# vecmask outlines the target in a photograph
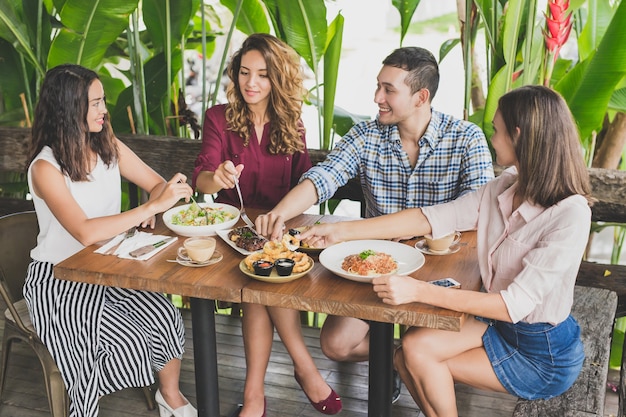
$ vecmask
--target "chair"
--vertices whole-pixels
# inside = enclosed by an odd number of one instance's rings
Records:
[[[38,337],[32,325],[26,303],[22,293],[28,266],[31,260],[30,251],[36,244],[38,229],[37,217],[34,211],[30,211],[6,215],[0,218],[0,278],[0,294],[8,307],[5,313],[5,324],[2,342],[2,352],[0,362],[0,398],[5,384],[7,366],[12,342],[16,340],[26,343],[33,349],[42,366],[50,410],[53,417],[64,417],[68,416],[69,399],[59,370],[48,350]],[[153,410],[155,406],[149,388],[143,386],[143,392],[147,402],[148,409]]]

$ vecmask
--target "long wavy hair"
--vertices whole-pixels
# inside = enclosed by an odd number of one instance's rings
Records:
[[[594,200],[591,196],[591,189],[588,172],[584,162],[579,134],[572,115],[564,99],[556,92],[546,87],[538,85],[529,85],[515,89],[499,98],[499,109],[509,136],[513,139],[514,147],[519,164],[518,181],[518,191],[524,199],[545,207],[549,207],[574,194],[579,194],[587,198],[591,206]]]
[[[61,169],[72,181],[88,181],[90,150],[99,155],[105,164],[109,165],[118,158],[118,150],[115,143],[115,139],[107,114],[105,114],[105,122],[100,132],[90,132],[87,117],[89,106],[89,88],[98,77],[95,72],[81,66],[72,64],[65,64],[53,68],[48,71],[43,82],[34,114],[29,165],[45,146],[49,146]]]
[[[285,43],[272,35],[259,33],[248,36],[241,48],[234,54],[227,69],[227,73],[231,81],[227,89],[228,102],[225,112],[228,128],[241,136],[244,140],[244,145],[248,146],[250,139],[253,122],[253,115],[243,98],[239,83],[239,75],[242,56],[248,52],[254,50],[260,52],[266,63],[267,73],[271,86],[267,111],[270,123],[270,143],[268,149],[271,154],[292,154],[296,152],[303,152],[305,147],[302,137],[304,127],[301,121],[301,109],[305,91],[303,84],[303,77],[299,57],[295,51]]]

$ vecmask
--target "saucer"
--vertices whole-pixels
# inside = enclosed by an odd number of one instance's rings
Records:
[[[176,257],[176,262],[183,266],[194,267],[203,267],[209,265],[214,264],[222,260],[223,256],[217,249],[209,260],[203,262],[199,262],[193,261],[186,255],[186,252],[183,248],[180,255]]]
[[[415,248],[425,254],[431,255],[435,255],[439,256],[452,254],[458,252],[460,249],[460,245],[454,244],[449,248],[445,251],[434,251],[430,250],[424,238],[415,243]]]

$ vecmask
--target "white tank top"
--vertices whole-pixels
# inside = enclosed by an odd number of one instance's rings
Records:
[[[118,165],[116,160],[109,168],[103,162],[99,156],[94,170],[88,175],[89,181],[74,182],[65,174],[66,184],[74,198],[89,219],[121,213],[121,179]],[[37,246],[31,250],[31,257],[35,260],[56,264],[84,248],[82,244],[71,235],[56,219],[45,202],[33,190],[31,174],[32,163],[28,170],[28,184],[32,195],[40,230],[37,240]],[[33,162],[42,159],[49,162],[60,171],[60,167],[56,160],[50,147],[45,146]]]

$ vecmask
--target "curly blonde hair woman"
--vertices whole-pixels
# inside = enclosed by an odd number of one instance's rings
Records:
[[[273,36],[265,34],[254,34],[247,38],[232,58],[228,71],[231,82],[227,90],[228,104],[215,106],[207,110],[204,121],[202,150],[196,161],[194,183],[198,190],[205,193],[217,193],[216,201],[238,206],[238,196],[233,190],[235,178],[239,181],[245,206],[269,210],[297,183],[300,177],[311,165],[306,147],[304,127],[300,119],[303,94],[302,75],[298,56],[288,45]],[[337,414],[342,408],[341,399],[322,377],[304,342],[298,311],[294,310],[243,303],[242,329],[247,365],[242,407],[238,412],[240,417],[254,417],[265,416],[266,407],[280,411],[280,405],[265,404],[264,379],[269,361],[275,328],[293,361],[294,376],[315,409],[325,414]]]
[[[265,34],[253,34],[243,44],[240,50],[234,55],[228,68],[227,73],[232,82],[227,89],[228,104],[226,108],[226,117],[229,129],[239,134],[244,140],[244,144],[248,145],[250,137],[250,121],[254,119],[254,113],[244,98],[239,78],[242,56],[251,51],[258,51],[265,61],[267,68],[267,76],[271,86],[280,86],[280,88],[272,88],[270,92],[266,115],[271,122],[269,151],[273,154],[283,153],[290,154],[303,151],[305,147],[301,138],[304,127],[300,121],[302,100],[306,91],[303,87],[303,80],[299,57],[293,49],[275,37]]]
[[[247,206],[265,209],[273,207],[298,181],[300,177],[311,165],[306,146],[305,130],[301,118],[301,107],[305,91],[299,57],[291,47],[272,35],[258,33],[249,36],[232,58],[227,71],[230,81],[227,91],[228,103],[212,107],[206,111],[203,128],[203,145],[195,164],[193,181],[198,191],[208,194],[217,194],[216,201],[238,206],[238,197],[234,189],[234,176],[239,178],[243,198]]]

